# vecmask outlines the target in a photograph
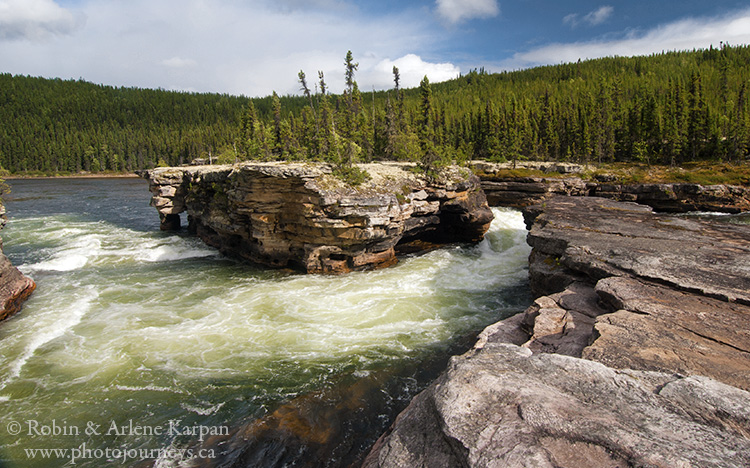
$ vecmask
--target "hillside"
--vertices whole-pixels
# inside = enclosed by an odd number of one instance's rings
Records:
[[[169,165],[186,163],[197,157],[218,156],[221,160],[250,159],[326,160],[336,164],[385,159],[440,162],[473,159],[505,160],[528,159],[592,162],[640,162],[678,165],[691,161],[745,161],[750,147],[750,99],[747,87],[750,77],[750,46],[724,46],[720,49],[666,53],[644,57],[616,57],[496,74],[476,71],[447,82],[431,84],[425,80],[420,88],[361,93],[355,80],[342,95],[272,96],[250,100],[244,97],[101,86],[81,81],[65,81],[0,74],[0,166],[11,173],[30,172],[128,171],[153,167],[160,162]]]
[[[154,166],[161,159],[168,164],[187,162],[214,148],[230,144],[235,137],[239,114],[248,99],[225,95],[184,93],[155,90],[101,86],[82,81],[65,81],[0,74],[0,158],[1,167],[10,172],[40,171],[45,173],[91,171],[127,171]]]

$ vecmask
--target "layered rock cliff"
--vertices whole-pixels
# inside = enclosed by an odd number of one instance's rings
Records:
[[[28,299],[36,287],[34,281],[24,275],[16,268],[12,265],[10,261],[2,252],[2,241],[0,238],[0,322],[17,313],[21,308],[23,303]],[[0,230],[4,227],[7,221],[5,207],[0,203]]]
[[[486,328],[472,351],[453,359],[447,371],[429,388],[417,396],[370,452],[364,467],[440,466],[565,467],[750,467],[750,247],[750,226],[723,224],[653,213],[649,207],[597,198],[556,197],[525,213],[531,228],[528,239],[533,249],[530,261],[531,286],[539,297],[526,312]]]
[[[176,168],[161,168],[145,171],[141,175],[149,180],[153,195],[152,204],[159,212],[162,229],[179,228],[179,213],[188,211],[188,228],[207,243],[230,255],[274,267],[298,269],[310,273],[337,273],[390,265],[396,261],[397,253],[423,249],[430,245],[457,242],[479,242],[490,225],[492,216],[478,178],[465,169],[448,168],[435,181],[418,174],[405,165],[391,164],[361,165],[370,176],[368,181],[355,187],[347,185],[332,175],[329,166],[320,164],[269,163],[245,163],[232,166],[207,166]]]

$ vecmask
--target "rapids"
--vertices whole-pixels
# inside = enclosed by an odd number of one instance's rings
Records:
[[[343,378],[360,378],[386,368],[404,366],[436,354],[447,353],[457,338],[480,331],[484,326],[524,309],[528,304],[526,231],[519,211],[494,208],[495,219],[484,241],[477,246],[454,246],[401,260],[396,267],[335,277],[303,275],[266,269],[227,259],[186,233],[160,233],[157,213],[147,205],[150,197],[145,181],[134,179],[11,180],[12,193],[5,200],[10,222],[2,233],[6,253],[18,268],[37,282],[38,288],[18,315],[0,325],[0,460],[0,466],[72,466],[72,449],[83,449],[74,466],[135,466],[145,458],[170,458],[172,453],[142,458],[143,453],[185,446],[196,435],[169,428],[206,427],[219,431],[262,416],[290,398],[336,385]],[[62,449],[47,458],[31,449]]]

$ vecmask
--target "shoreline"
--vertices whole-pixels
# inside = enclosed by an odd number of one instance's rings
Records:
[[[139,176],[134,173],[97,173],[99,174],[91,173],[77,173],[79,174],[56,175],[49,176],[11,175],[3,177],[1,178],[6,181],[15,180],[26,180],[49,179],[75,179],[124,178],[138,178]]]

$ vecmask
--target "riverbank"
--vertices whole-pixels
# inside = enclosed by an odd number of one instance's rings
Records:
[[[474,162],[471,169],[480,176],[482,187],[490,205],[522,208],[540,203],[559,195],[577,197],[602,197],[620,201],[630,201],[649,206],[659,212],[682,213],[701,211],[735,213],[750,211],[750,186],[719,184],[704,184],[693,182],[674,182],[675,177],[665,175],[654,168],[655,173],[647,177],[632,177],[633,169],[641,172],[645,169],[630,165],[609,171],[575,164],[527,162],[519,163],[516,169],[508,163],[499,164],[483,162]],[[717,177],[710,178],[697,172],[684,174],[682,180],[689,179],[698,181],[732,180],[741,182],[750,180],[750,168],[744,168],[736,174],[721,175],[722,170],[740,166],[723,165],[715,168]],[[681,173],[681,169],[670,168],[666,170]]]
[[[702,162],[686,163],[680,166],[666,166],[631,163],[583,164],[578,163],[526,161],[499,163],[483,161],[472,161],[468,164],[481,178],[524,178],[533,177],[562,178],[575,176],[586,182],[600,183],[605,182],[628,185],[643,184],[689,184],[712,185],[730,185],[750,187],[750,163]]]

